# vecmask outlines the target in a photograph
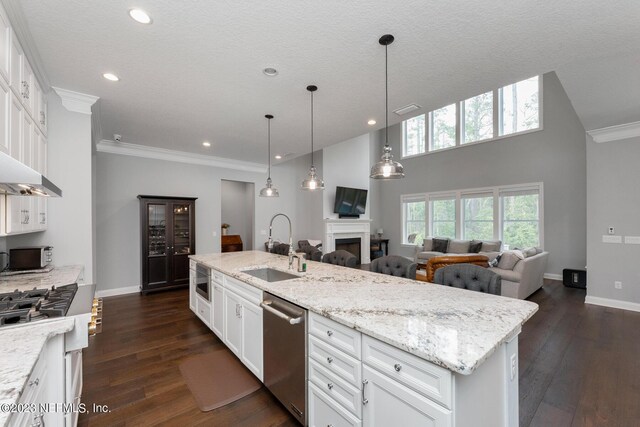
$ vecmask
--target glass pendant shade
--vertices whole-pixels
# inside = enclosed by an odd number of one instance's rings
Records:
[[[313,92],[317,91],[317,86],[311,85],[306,87],[311,95],[311,165],[308,174],[307,178],[302,182],[301,189],[309,191],[321,190],[325,190],[324,182],[321,177],[317,176],[317,171],[314,165],[313,158],[314,153],[313,146],[313,105]]]
[[[398,162],[394,161],[391,152],[391,147],[387,145],[384,147],[384,151],[380,161],[373,165],[370,173],[370,177],[376,179],[392,179],[403,178],[405,175],[403,166]]]
[[[273,120],[273,115],[264,115],[268,120],[268,178],[266,182],[266,186],[260,190],[259,197],[279,197],[279,193],[277,188],[273,187],[272,180],[270,176],[271,161],[270,146],[270,123],[272,118]]]
[[[323,180],[317,176],[316,171],[316,167],[312,166],[309,171],[307,178],[303,180],[301,188],[304,190],[313,191],[318,189],[323,191],[325,187]]]
[[[393,179],[404,178],[404,168],[400,163],[393,160],[392,150],[388,141],[388,78],[388,45],[394,42],[394,37],[389,34],[385,34],[379,40],[379,44],[385,46],[385,144],[381,158],[377,163],[372,166],[370,174],[370,178],[377,179]]]

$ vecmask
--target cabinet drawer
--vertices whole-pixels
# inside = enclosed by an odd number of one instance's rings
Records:
[[[315,336],[350,355],[360,360],[361,356],[361,333],[315,313],[310,313],[309,324],[309,333]]]
[[[219,284],[223,284],[223,274],[220,272],[214,269],[210,269],[211,280]]]
[[[233,291],[238,295],[255,304],[258,305],[262,302],[263,298],[262,291],[259,289],[233,278],[223,274],[223,286]]]
[[[309,360],[309,380],[328,395],[358,418],[362,418],[361,389],[350,384],[338,376],[323,368],[319,363],[314,360]]]
[[[441,404],[451,409],[452,395],[452,375],[450,371],[403,351],[368,336],[364,336],[363,343],[362,359],[365,363],[395,380]]]
[[[211,305],[198,295],[196,295],[196,313],[201,320],[208,326],[211,327]]]
[[[340,351],[328,344],[313,336],[309,335],[308,341],[308,346],[309,356],[314,360],[318,362],[325,368],[341,377],[356,387],[360,387],[361,383],[361,362],[358,360]]]
[[[358,427],[362,426],[361,420],[356,417],[341,406],[312,383],[308,382],[309,392],[309,418],[308,422],[310,427],[324,427],[328,426],[339,427]]]

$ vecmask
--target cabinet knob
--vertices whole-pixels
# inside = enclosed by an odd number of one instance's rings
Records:
[[[394,369],[398,372],[400,372],[401,368],[402,370],[402,365],[401,365],[397,363],[394,365]]]
[[[39,378],[37,378],[34,380],[29,382],[29,386],[37,386],[39,383]]]
[[[329,330],[327,330],[327,334],[330,338],[333,334],[333,331]]]
[[[327,386],[330,391],[334,386],[333,383],[328,383]]]
[[[333,358],[331,357],[327,357],[327,361],[330,365],[333,361]]]

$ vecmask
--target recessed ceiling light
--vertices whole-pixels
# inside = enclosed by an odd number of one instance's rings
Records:
[[[274,158],[280,160],[278,159],[282,159],[282,155],[275,155]]]
[[[210,147],[211,145],[211,143],[207,141],[205,141],[201,144],[205,147]]]
[[[119,77],[116,75],[112,73],[104,73],[103,76],[106,79],[112,81],[119,81]]]
[[[367,122],[369,126],[370,125],[375,125],[377,123],[376,120],[372,119]]]
[[[263,73],[268,76],[276,76],[278,73],[277,69],[270,67],[268,67],[263,69]]]
[[[150,16],[144,11],[140,9],[135,8],[129,10],[129,14],[131,18],[140,23],[145,24],[150,24],[152,21]]]

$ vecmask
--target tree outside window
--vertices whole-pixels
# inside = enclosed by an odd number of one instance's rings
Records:
[[[502,228],[503,244],[508,245],[510,249],[519,248],[537,247],[540,245],[539,234],[539,194],[518,194],[516,195],[502,195],[501,200],[503,215]]]
[[[463,213],[464,217],[463,238],[469,240],[473,239],[482,240],[491,240],[494,236],[494,222],[493,195],[485,196],[463,197]]]
[[[409,119],[403,122],[404,145],[404,156],[409,156],[424,153],[425,151],[425,114]]]
[[[467,143],[493,138],[493,92],[488,92],[466,100],[463,102],[464,120],[464,138],[462,143]]]
[[[451,199],[447,200],[433,200],[430,202],[431,214],[431,224],[432,236],[437,237],[447,237],[453,239],[456,237],[456,216],[455,199]]]
[[[429,113],[430,125],[430,151],[456,146],[456,104],[452,104]]]

